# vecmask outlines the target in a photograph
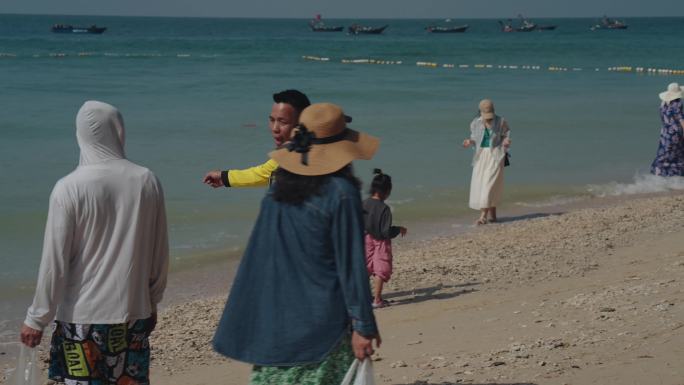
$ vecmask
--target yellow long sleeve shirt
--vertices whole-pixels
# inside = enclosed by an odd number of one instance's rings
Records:
[[[263,164],[245,169],[237,170],[234,169],[223,171],[221,175],[224,186],[229,187],[255,187],[268,186],[270,182],[272,173],[279,167],[277,162],[272,159],[270,159]]]

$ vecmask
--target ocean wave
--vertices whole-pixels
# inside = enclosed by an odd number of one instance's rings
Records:
[[[635,174],[633,183],[622,183],[614,182],[598,185],[591,185],[587,186],[587,191],[594,196],[599,197],[628,195],[654,193],[667,192],[669,191],[684,190],[684,177],[664,177],[658,176],[648,173],[640,173]]]
[[[389,200],[389,199],[385,202],[389,205],[402,205],[414,202],[415,199],[413,198],[405,198],[407,199]]]

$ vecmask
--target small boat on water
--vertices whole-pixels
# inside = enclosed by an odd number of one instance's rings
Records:
[[[320,14],[317,14],[314,19],[309,22],[310,29],[314,32],[340,32],[344,30],[344,26],[328,26],[324,23]]]
[[[533,22],[526,18],[521,14],[519,14],[518,17],[520,21],[521,27],[523,27],[527,29],[541,31],[551,31],[556,29],[558,25],[543,25]]]
[[[348,34],[382,34],[389,25],[386,25],[379,27],[362,26],[358,24],[352,24],[348,29]]]
[[[555,25],[537,25],[537,30],[543,31],[550,30],[554,30],[558,27]]]
[[[498,21],[499,25],[500,23],[501,31],[507,33],[511,32],[515,32],[515,30],[509,20],[509,23],[505,23],[502,21]]]
[[[604,15],[604,16],[599,23],[589,28],[593,31],[594,30],[606,29],[611,30],[623,30],[628,28],[628,25],[623,21],[615,19],[611,19]]]
[[[501,31],[506,33],[513,32],[530,32],[535,30],[537,25],[528,21],[527,20],[523,23],[517,27],[514,27],[511,18],[505,23],[499,20],[499,24],[501,25]]]
[[[544,31],[549,31],[554,30],[558,27],[555,25],[543,25],[537,24],[524,17],[523,15],[518,15],[519,21],[519,25],[516,27],[513,26],[513,22],[510,18],[506,23],[499,21],[501,28],[503,32],[521,32]]]
[[[88,34],[101,34],[106,31],[107,27],[97,27],[95,24],[89,27],[73,26],[72,25],[56,24],[51,27],[51,31],[55,33],[65,33]]]
[[[313,32],[339,32],[343,31],[344,27],[342,26],[327,26],[315,25],[311,25],[310,27]]]
[[[469,27],[469,25],[462,25],[460,26],[449,27],[439,26],[430,26],[426,27],[426,30],[431,33],[462,33],[466,31]]]

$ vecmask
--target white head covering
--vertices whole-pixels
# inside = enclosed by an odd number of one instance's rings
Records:
[[[673,100],[680,99],[682,98],[682,89],[678,83],[670,83],[666,91],[659,94],[660,99],[665,103],[669,103]]]
[[[79,166],[74,171],[57,182],[51,194],[38,281],[33,303],[27,312],[26,325],[37,330],[45,328],[53,318],[66,322],[84,324],[115,324],[149,317],[161,300],[166,283],[166,274],[168,267],[168,238],[162,186],[152,172],[125,159],[123,147],[124,141],[124,125],[120,112],[110,104],[89,100],[79,110],[76,121],[78,143],[81,150]]]
[[[97,101],[88,101],[83,104],[78,113],[76,119],[76,134],[79,146],[81,150],[79,165],[88,165],[114,159],[121,159],[125,158],[124,150],[125,132],[123,118],[117,109],[109,104]]]

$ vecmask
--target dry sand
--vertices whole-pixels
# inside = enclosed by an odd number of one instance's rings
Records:
[[[684,385],[684,195],[663,197],[634,199],[599,208],[582,209],[564,214],[525,219],[509,218],[504,223],[484,226],[470,233],[396,245],[395,274],[386,290],[393,306],[376,311],[384,342],[374,358],[377,384],[671,384]],[[156,383],[174,385],[247,384],[250,366],[221,358],[207,348],[225,300],[221,297],[174,306],[164,313],[154,340],[155,356],[153,375]]]
[[[393,306],[376,311],[384,343],[374,357],[377,384],[447,385],[452,384],[684,384],[684,195],[676,195],[634,199],[611,203],[605,207],[581,209],[562,214],[505,218],[501,223],[484,226],[467,233],[413,242],[399,241],[395,248],[395,272],[385,291]],[[222,358],[211,351],[210,343],[226,294],[209,299],[193,300],[167,308],[161,315],[157,333],[153,334],[153,383],[165,385],[247,384],[251,366]]]

